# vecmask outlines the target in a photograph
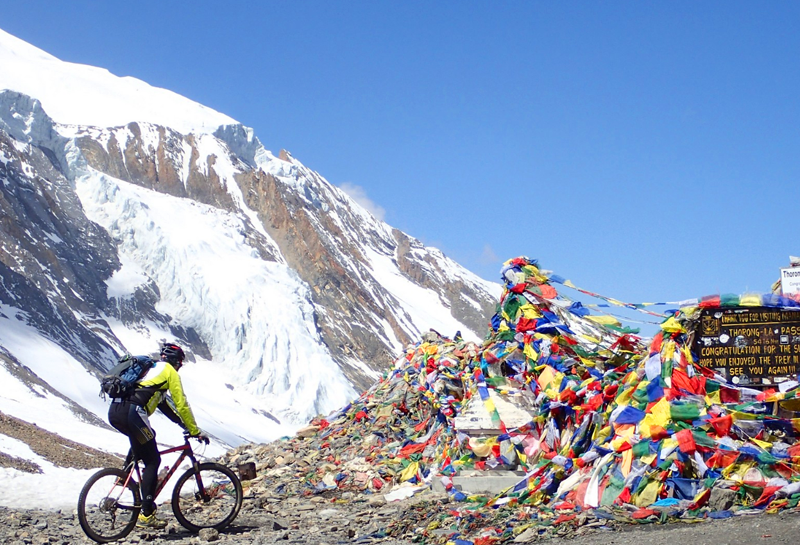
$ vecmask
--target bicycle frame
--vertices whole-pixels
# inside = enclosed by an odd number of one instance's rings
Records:
[[[156,484],[155,497],[159,496],[166,487],[166,482],[173,477],[180,466],[188,459],[192,463],[188,469],[182,468],[171,491],[171,507],[179,523],[191,532],[196,533],[205,528],[213,528],[219,531],[232,523],[242,506],[243,490],[239,478],[228,466],[214,462],[199,462],[186,436],[183,445],[162,450],[158,454],[177,454],[177,459],[165,467],[165,476]],[[137,460],[132,460],[121,469],[117,467],[104,468],[92,475],[82,489],[78,501],[78,520],[85,533],[100,544],[124,538],[132,531],[142,508],[141,486],[142,468]]]
[[[159,452],[160,455],[169,454],[177,452],[182,453],[170,467],[165,477],[157,482],[154,498],[157,498],[169,480],[177,470],[182,462],[187,458],[191,460],[195,473],[195,478],[203,500],[207,501],[210,499],[203,485],[199,470],[199,464],[191,446],[188,437],[184,437],[184,445],[169,448]],[[138,459],[134,459],[125,469],[127,476],[123,486],[127,487],[135,472],[136,476],[135,481],[140,485],[142,478]]]

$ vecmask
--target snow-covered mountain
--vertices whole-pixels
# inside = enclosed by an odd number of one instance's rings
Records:
[[[0,30],[0,381],[0,411],[78,440],[91,436],[111,450],[124,451],[123,437],[104,425],[106,402],[99,400],[97,375],[114,364],[117,354],[155,352],[159,339],[175,340],[189,348],[192,361],[181,372],[199,424],[217,438],[219,448],[245,441],[265,441],[289,433],[312,416],[341,407],[379,376],[399,349],[431,327],[449,336],[460,330],[465,337],[482,338],[501,288],[472,274],[440,252],[378,220],[338,188],[282,150],[277,156],[263,147],[252,131],[225,115],[166,90],[98,68],[64,62]],[[177,438],[174,425],[155,423],[165,443]]]

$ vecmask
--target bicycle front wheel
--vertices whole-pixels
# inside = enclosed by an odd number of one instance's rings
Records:
[[[220,530],[228,526],[236,517],[242,505],[243,493],[241,482],[232,470],[223,465],[215,463],[200,463],[196,472],[193,467],[186,471],[178,480],[173,491],[172,502],[173,511],[180,524],[192,532],[198,532],[205,527]]]
[[[80,492],[78,504],[78,516],[81,527],[88,537],[99,543],[106,543],[120,539],[128,535],[134,529],[141,507],[141,501],[138,483],[132,480],[128,483],[128,487],[123,486],[128,474],[120,469],[114,468],[105,468],[91,476]]]

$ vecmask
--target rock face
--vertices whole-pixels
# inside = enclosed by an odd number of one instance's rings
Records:
[[[204,288],[165,282],[139,261],[142,279],[122,297],[108,292],[111,277],[123,269],[123,254],[141,235],[119,217],[98,226],[96,215],[127,183],[148,191],[137,206],[148,207],[146,195],[164,195],[205,206],[201,211],[226,215],[225,225],[236,224],[233,232],[250,257],[286,270],[305,288],[290,288],[311,325],[311,335],[356,390],[367,387],[400,349],[430,327],[462,328],[477,338],[483,334],[499,288],[474,276],[438,251],[372,217],[341,191],[284,151],[277,158],[265,149],[250,130],[240,125],[221,126],[214,134],[182,134],[167,127],[137,122],[106,128],[59,125],[50,119],[37,100],[14,91],[1,91],[0,96],[0,284],[0,311],[22,313],[31,325],[95,373],[104,370],[124,348],[108,320],[132,329],[152,328],[168,332],[197,355],[209,359],[225,359],[220,340],[235,335],[241,353],[261,352],[256,365],[238,371],[243,383],[256,379],[263,368],[277,374],[253,391],[268,393],[303,383],[296,370],[275,371],[277,350],[255,345],[257,336],[248,322],[224,326],[183,318],[172,310],[198,303]],[[87,212],[87,179],[104,185],[105,195],[93,195],[93,216]],[[171,247],[166,245],[157,259],[171,260]],[[437,315],[439,323],[428,323],[428,315]],[[293,350],[291,338],[284,350]]]
[[[113,357],[112,347],[117,348],[118,344],[93,332],[94,327],[107,327],[96,312],[109,304],[103,282],[119,265],[114,245],[107,233],[86,218],[76,196],[52,155],[30,144],[25,144],[0,131],[0,225],[0,302],[25,313],[25,321],[96,369],[102,369],[102,362]]]

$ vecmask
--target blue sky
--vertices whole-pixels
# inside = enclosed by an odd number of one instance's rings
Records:
[[[790,255],[800,255],[796,217],[800,194],[800,4],[789,2],[302,2],[27,2],[4,5],[0,27],[64,60],[100,66],[172,90],[229,115],[253,129],[269,150],[285,149],[336,185],[359,189],[388,223],[436,247],[488,280],[496,280],[503,260],[525,254],[584,288],[629,302],[671,301],[711,294],[767,291]]]

